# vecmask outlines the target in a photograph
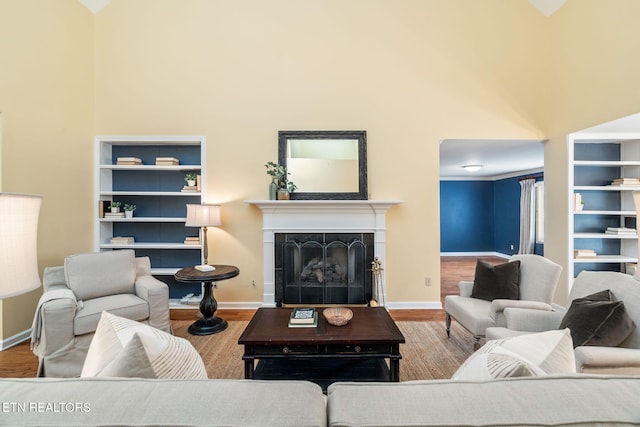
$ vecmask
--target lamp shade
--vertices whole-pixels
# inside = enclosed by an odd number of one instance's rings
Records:
[[[204,204],[200,205],[192,204],[187,204],[187,213],[186,226],[195,227],[201,227],[218,226],[222,225],[220,217],[220,205],[208,205]]]
[[[40,285],[37,260],[37,234],[39,213],[42,197],[36,196],[7,193],[0,193],[0,272],[0,300],[37,289]]]

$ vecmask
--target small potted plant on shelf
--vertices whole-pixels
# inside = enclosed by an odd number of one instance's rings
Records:
[[[268,162],[264,165],[267,169],[267,173],[272,179],[269,188],[269,196],[270,200],[290,200],[290,193],[294,192],[298,187],[293,182],[288,180],[288,176],[289,174],[284,166],[272,162]]]
[[[113,201],[111,201],[110,204],[110,209],[112,213],[116,213],[120,212],[121,202]]]
[[[128,218],[132,218],[133,216],[133,211],[135,211],[137,207],[135,204],[126,204],[124,205],[125,217]]]
[[[196,186],[197,173],[187,173],[184,179],[187,183],[188,186],[192,187]]]

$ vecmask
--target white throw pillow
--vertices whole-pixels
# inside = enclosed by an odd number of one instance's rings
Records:
[[[81,373],[81,377],[131,377],[154,378],[189,379],[208,379],[206,369],[200,356],[190,343],[185,339],[171,335],[150,326],[111,314],[107,312],[103,312],[90,346]]]
[[[560,374],[576,372],[573,344],[569,329],[564,329],[524,335],[489,341],[466,360],[454,374],[451,379],[472,380],[485,380],[499,378]]]

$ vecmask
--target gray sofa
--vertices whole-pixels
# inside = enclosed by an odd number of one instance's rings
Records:
[[[575,375],[502,379],[483,382],[443,380],[390,383],[336,383],[330,386],[326,397],[317,385],[303,381],[201,380],[158,380],[107,378],[61,379],[46,378],[26,379],[0,379],[0,425],[31,426],[91,425],[164,426],[437,426],[472,425],[479,426],[512,425],[623,426],[640,425],[640,378],[627,377]]]
[[[581,373],[589,373],[623,375],[640,375],[640,282],[637,277],[617,272],[593,271],[582,271],[574,281],[569,296],[569,301],[589,295],[602,290],[609,289],[614,293],[616,299],[624,302],[627,312],[637,326],[628,338],[617,347],[580,346],[575,349],[577,371]],[[491,327],[486,330],[486,340],[500,339],[518,335],[549,330],[558,328],[567,309],[562,308],[557,311],[549,311],[531,310],[519,308],[507,308],[505,311],[506,327]]]

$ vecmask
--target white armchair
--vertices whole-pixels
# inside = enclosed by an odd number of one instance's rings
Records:
[[[132,249],[74,255],[66,257],[64,266],[44,268],[44,291],[35,314],[32,332],[32,350],[39,358],[38,376],[61,377],[79,377],[92,338],[103,311],[107,311],[119,316],[146,323],[165,332],[171,332],[167,285],[151,276],[149,257],[136,258]]]
[[[447,336],[450,336],[451,322],[452,318],[474,335],[474,349],[478,348],[487,328],[494,326],[506,326],[504,310],[509,307],[517,307],[543,311],[552,311],[551,304],[562,268],[557,264],[543,257],[536,255],[514,255],[509,262],[520,260],[519,283],[520,299],[497,299],[490,301],[471,297],[474,281],[463,281],[459,282],[460,295],[449,295],[445,297],[444,306],[446,314],[446,326]]]
[[[640,282],[637,277],[617,272],[595,271],[582,271],[575,280],[569,293],[569,301],[587,296],[606,289],[611,290],[616,299],[624,302],[627,313],[637,326],[630,335],[617,347],[585,346],[575,347],[576,365],[577,372],[588,373],[624,375],[640,375]],[[566,312],[564,308],[557,311],[547,312],[515,308],[505,309],[506,326],[502,327],[491,327],[486,330],[487,339],[499,339],[517,335],[558,329]]]

